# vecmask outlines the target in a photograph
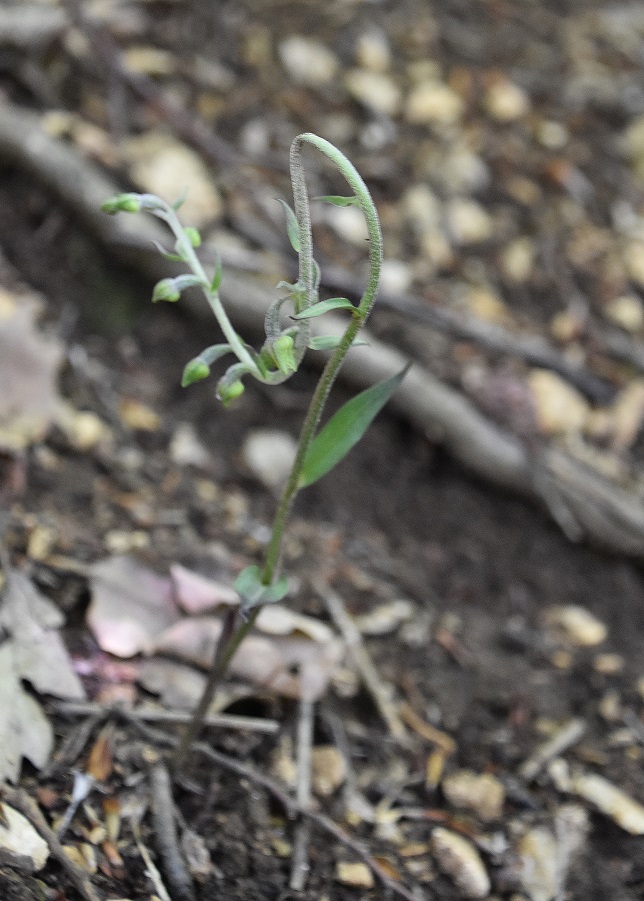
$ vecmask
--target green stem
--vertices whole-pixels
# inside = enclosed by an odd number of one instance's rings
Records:
[[[199,277],[203,292],[231,349],[241,363],[245,364],[251,372],[259,375],[259,370],[255,361],[246,348],[231,323],[220,300],[218,291],[212,291],[209,286],[210,282],[202,265],[174,210],[169,206],[162,210],[156,210],[156,215],[163,219],[176,237],[178,251],[195,276]]]
[[[367,318],[374,302],[378,285],[382,260],[382,239],[377,212],[367,188],[357,171],[342,153],[330,143],[312,134],[302,134],[294,140],[291,150],[291,170],[294,199],[300,243],[299,281],[304,289],[304,308],[311,306],[316,300],[315,274],[309,201],[301,159],[301,146],[309,142],[327,156],[336,166],[352,189],[367,222],[369,241],[370,275],[364,292],[338,345],[326,363],[313,395],[300,433],[295,459],[276,511],[262,574],[262,584],[271,585],[278,575],[284,531],[293,502],[298,492],[300,479],[308,451],[314,438],[330,392],[348,351]],[[256,605],[245,620],[232,611],[225,620],[203,695],[173,757],[174,768],[180,767],[193,740],[197,735],[218,687],[241,643],[253,627],[262,607]],[[200,270],[202,269],[190,245],[191,254],[186,254],[190,266],[194,257]],[[178,241],[187,240],[182,230]]]

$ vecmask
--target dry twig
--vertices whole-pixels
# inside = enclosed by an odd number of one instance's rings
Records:
[[[231,714],[206,715],[204,722],[205,726],[253,731],[258,733],[275,734],[280,728],[280,724],[275,720]],[[50,706],[58,713],[71,716],[86,716],[102,718],[106,718],[122,709],[118,706],[103,705],[92,702],[79,702],[51,701]],[[183,725],[189,722],[192,716],[190,712],[175,710],[153,710],[134,708],[127,711],[128,715],[146,722]]]
[[[371,696],[392,737],[404,743],[408,736],[399,714],[397,705],[392,701],[393,687],[384,681],[376,669],[366,648],[359,631],[348,612],[340,596],[321,582],[317,580],[313,586],[316,592],[324,602],[331,617],[344,638],[365,687]]]
[[[311,756],[313,736],[314,716],[314,703],[308,699],[302,697],[299,707],[299,715],[297,733],[297,779],[296,796],[298,804],[305,809],[309,809],[311,802]],[[310,821],[303,816],[297,824],[291,866],[290,888],[294,891],[304,891],[306,880],[310,868],[308,858],[308,847],[310,839]]]
[[[176,901],[196,901],[194,886],[179,846],[176,828],[170,776],[165,765],[160,763],[152,767],[150,774],[150,784],[151,806],[155,840],[165,873]]]

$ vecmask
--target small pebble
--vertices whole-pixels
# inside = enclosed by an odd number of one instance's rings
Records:
[[[519,859],[519,877],[524,890],[532,901],[552,901],[557,894],[559,887],[559,866],[558,841],[551,830],[543,826],[537,826],[527,831],[520,839],[517,846],[517,852]]]
[[[624,250],[624,261],[627,272],[632,281],[641,288],[644,288],[644,240],[632,240],[626,246]]]
[[[446,216],[449,232],[458,245],[468,245],[482,242],[490,238],[493,230],[492,219],[482,206],[476,201],[464,198],[455,198],[448,203],[446,210]]]
[[[438,80],[433,79],[422,83],[413,88],[407,99],[405,111],[405,117],[411,124],[428,125],[453,125],[461,119],[465,111],[465,107],[461,97],[446,84]]]
[[[346,760],[336,747],[331,745],[315,746],[312,751],[311,765],[312,769],[312,786],[314,793],[321,797],[329,797],[344,783],[347,773]]]
[[[607,638],[608,630],[605,624],[598,619],[587,609],[577,605],[551,606],[545,613],[545,624],[558,630],[573,645],[579,647],[592,647],[602,643]]]
[[[543,120],[537,124],[535,131],[535,136],[539,143],[545,148],[553,150],[562,149],[567,143],[569,139],[569,132],[565,125],[556,121],[548,120]]]
[[[358,862],[354,863],[350,862],[338,861],[336,865],[336,878],[338,882],[355,888],[370,889],[374,886],[374,878],[370,869],[363,863]]]
[[[644,306],[639,298],[631,293],[614,298],[604,307],[604,315],[612,322],[631,333],[639,332],[644,326]]]
[[[527,237],[521,237],[513,240],[505,247],[500,256],[499,264],[504,276],[511,282],[518,284],[526,282],[532,274],[534,267],[536,249],[534,241]]]
[[[625,831],[632,835],[644,835],[644,807],[618,787],[600,775],[577,770],[572,773],[568,790],[592,804],[602,813],[610,818]]]
[[[356,45],[356,60],[360,67],[374,73],[383,73],[391,67],[391,49],[386,34],[379,29],[373,28],[359,35]]]
[[[393,259],[387,259],[382,262],[380,286],[382,291],[394,294],[404,293],[409,290],[414,277],[413,267],[405,261]]]
[[[364,248],[367,235],[367,229],[364,217],[360,209],[355,206],[339,207],[329,205],[325,210],[325,219],[328,224],[342,240],[349,242],[360,248]]]
[[[320,41],[300,35],[292,35],[279,42],[278,53],[281,61],[292,81],[298,84],[314,87],[328,84],[336,77],[339,67],[338,61],[335,55],[326,47]]]
[[[375,72],[364,69],[353,69],[345,75],[345,84],[351,96],[366,107],[376,113],[387,116],[395,116],[399,113],[401,105],[401,92],[399,88],[390,76],[383,73]]]
[[[469,810],[474,813],[484,822],[489,822],[498,819],[502,812],[505,796],[505,791],[503,785],[497,778],[490,774],[478,774],[469,770],[459,770],[446,777],[442,783],[442,789],[449,803],[456,808]]]
[[[614,653],[605,653],[596,655],[593,661],[593,669],[598,673],[605,675],[617,675],[623,671],[625,663],[624,659],[621,655]]]
[[[287,433],[282,431],[269,429],[257,429],[249,433],[242,446],[242,456],[247,466],[265,487],[274,490],[279,490],[288,477],[295,457],[297,446],[296,441]]]
[[[434,857],[440,870],[452,879],[456,886],[466,898],[476,899],[485,898],[489,895],[491,887],[490,880],[480,855],[472,843],[455,832],[438,826],[433,831],[431,837],[431,846]]]
[[[510,122],[519,119],[527,114],[530,108],[530,102],[527,94],[517,85],[503,77],[498,77],[487,89],[484,99],[484,106],[488,114],[498,122]]]
[[[534,369],[529,373],[528,382],[537,414],[538,427],[541,434],[552,435],[576,433],[582,430],[589,412],[589,408],[585,398],[566,381],[555,373],[542,369]],[[561,614],[562,617],[570,616],[574,620],[575,613]],[[561,611],[565,608],[555,608]],[[570,628],[562,625],[561,628]],[[575,629],[574,625],[569,627]]]

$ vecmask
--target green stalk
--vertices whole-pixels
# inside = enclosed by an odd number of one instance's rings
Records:
[[[279,574],[284,531],[293,502],[298,492],[304,464],[321,419],[327,399],[350,347],[368,317],[376,297],[382,260],[382,239],[377,212],[367,188],[359,173],[341,152],[327,141],[315,135],[306,133],[297,137],[292,144],[290,160],[295,210],[300,246],[298,280],[304,291],[304,308],[310,307],[317,299],[310,210],[304,172],[301,162],[301,148],[304,143],[312,144],[334,163],[352,189],[367,223],[369,242],[370,273],[365,290],[338,345],[326,363],[313,395],[300,433],[296,454],[290,474],[279,501],[273,523],[262,572],[263,585],[271,585]],[[237,611],[231,611],[224,623],[204,692],[172,760],[174,767],[180,766],[193,740],[197,736],[208,708],[225,673],[240,644],[252,629],[261,609],[259,605],[250,610],[245,620]],[[189,266],[196,256],[190,245]]]
[[[223,307],[218,292],[211,289],[209,280],[205,271],[175,212],[170,206],[163,210],[158,209],[154,211],[157,216],[165,221],[177,239],[177,248],[184,260],[195,276],[200,279],[202,290],[231,349],[241,363],[247,366],[251,372],[261,376],[255,361],[246,348],[231,323]]]

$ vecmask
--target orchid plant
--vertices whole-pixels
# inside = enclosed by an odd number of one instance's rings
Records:
[[[359,440],[405,376],[406,369],[354,396],[320,429],[324,406],[347,353],[357,342],[376,299],[382,260],[382,236],[376,208],[364,181],[348,158],[327,140],[307,132],[296,137],[291,146],[290,165],[294,210],[282,200],[289,240],[300,261],[295,283],[279,282],[280,296],[269,305],[265,318],[265,339],[258,351],[248,345],[233,327],[220,296],[222,268],[218,262],[212,277],[208,276],[196,252],[202,241],[197,229],[183,226],[177,214],[181,201],[171,205],[155,195],[126,193],[107,200],[101,208],[108,213],[147,211],[165,222],[176,240],[172,252],[158,246],[165,258],[185,265],[189,272],[159,281],[153,292],[153,301],[177,301],[185,289],[199,287],[209,304],[226,341],[209,346],[185,366],[182,381],[184,387],[209,376],[212,365],[229,355],[235,358],[218,380],[217,397],[226,407],[244,392],[244,378],[254,378],[267,386],[281,384],[298,371],[307,350],[328,351],[328,359],[311,398],[301,430],[292,467],[278,503],[262,566],[245,567],[234,583],[242,603],[226,615],[205,689],[174,756],[175,765],[180,765],[198,732],[217,688],[241,642],[250,631],[263,605],[282,600],[288,593],[288,578],[280,572],[283,536],[295,495],[327,474]],[[334,163],[352,192],[346,196],[325,196],[316,199],[337,206],[356,205],[362,211],[367,225],[370,268],[366,286],[357,305],[343,297],[319,300],[320,270],[314,258],[310,206],[302,160],[303,145],[312,145]],[[341,336],[312,336],[311,320],[335,310],[347,314],[347,326]]]

